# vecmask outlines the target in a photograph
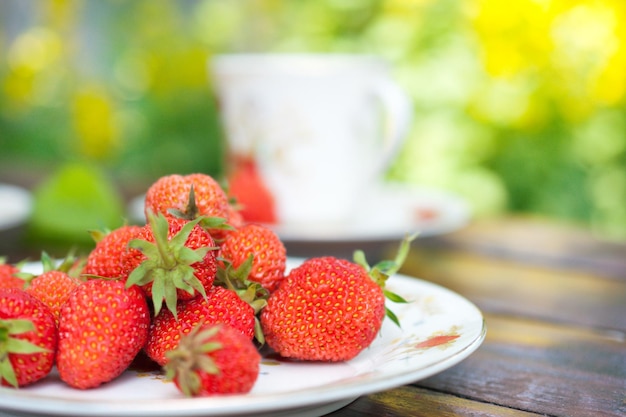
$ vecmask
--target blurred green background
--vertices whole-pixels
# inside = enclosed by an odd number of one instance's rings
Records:
[[[173,173],[203,172],[219,177],[223,171],[223,143],[206,64],[212,54],[227,52],[341,52],[378,54],[391,61],[397,78],[410,94],[415,104],[414,123],[405,147],[388,174],[390,179],[440,187],[466,196],[477,217],[514,212],[546,216],[591,227],[600,237],[626,239],[626,3],[622,0],[312,0],[61,1],[7,0],[0,4],[0,182],[30,181],[40,194],[45,180],[45,189],[74,190],[110,227],[123,209],[122,199],[139,193],[158,176]],[[34,219],[44,225],[64,216],[64,205],[53,205],[55,195],[39,195]]]

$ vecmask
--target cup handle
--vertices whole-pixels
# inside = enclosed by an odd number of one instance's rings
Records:
[[[381,79],[377,84],[376,93],[384,108],[383,153],[382,157],[383,167],[387,167],[391,160],[398,152],[408,134],[411,125],[413,109],[412,102],[408,94],[394,81],[390,79]]]

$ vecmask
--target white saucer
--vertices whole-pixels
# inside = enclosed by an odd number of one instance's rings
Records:
[[[297,226],[291,225],[280,225],[272,226],[284,242],[371,242],[400,241],[405,235],[417,233],[419,237],[432,236],[451,232],[459,229],[467,224],[471,216],[468,204],[460,197],[444,190],[412,185],[385,183],[375,189],[363,199],[350,221],[335,225],[310,224]]]
[[[21,225],[27,220],[31,213],[32,207],[32,195],[26,190],[17,186],[5,184],[0,184],[0,230],[6,230]]]

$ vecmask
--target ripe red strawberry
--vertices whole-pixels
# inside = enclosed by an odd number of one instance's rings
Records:
[[[18,275],[25,280],[25,291],[44,303],[51,311],[55,319],[55,322],[58,326],[58,319],[61,306],[65,303],[70,293],[82,282],[69,274],[76,259],[70,254],[60,265],[56,266],[54,261],[44,251],[41,260],[43,271],[40,275],[21,273]]]
[[[53,316],[48,307],[31,295],[20,289],[14,288],[0,289],[0,379],[1,385],[18,387],[29,385],[45,377],[52,369],[58,341],[56,325]]]
[[[146,342],[150,320],[150,311],[143,292],[136,286],[125,288],[124,282],[118,280],[94,279],[81,284],[71,295],[61,310],[59,325],[59,342],[56,360],[60,378],[72,387],[83,389],[96,387],[117,377],[125,371]]]
[[[228,394],[241,394],[250,392],[259,376],[261,356],[251,340],[242,335],[239,331],[223,324],[213,325],[204,325],[194,327],[192,332],[184,336],[176,349],[167,353],[168,362],[165,368],[167,378],[172,379],[178,389],[187,396],[210,396]]]
[[[240,212],[245,222],[266,223],[272,224],[277,222],[277,218],[274,198],[270,191],[259,174],[255,162],[249,159],[241,159],[234,162],[235,168],[228,178],[228,187],[230,196],[235,199],[237,203],[241,208]]]
[[[167,363],[166,352],[176,348],[182,336],[188,333],[199,323],[215,324],[224,323],[236,329],[248,339],[252,339],[255,332],[255,311],[253,307],[232,291],[215,285],[207,294],[207,298],[199,297],[191,300],[181,301],[177,306],[177,320],[169,310],[162,310],[152,321],[145,350],[149,357],[160,365]]]
[[[0,289],[5,288],[17,288],[21,289],[25,286],[25,282],[21,277],[16,276],[20,271],[19,266],[6,263],[6,258],[0,258]]]
[[[379,332],[386,312],[397,324],[397,318],[385,307],[385,295],[393,301],[404,302],[401,297],[383,290],[386,279],[399,269],[405,258],[412,238],[408,238],[403,243],[395,261],[384,261],[370,269],[361,251],[354,255],[356,263],[332,257],[310,258],[291,271],[275,292],[271,294],[261,315],[261,325],[268,345],[282,356],[301,360],[342,361],[352,359],[370,344]]]
[[[48,270],[32,279],[28,285],[25,291],[37,298],[50,308],[57,324],[61,308],[73,290],[80,285],[81,281],[68,275],[68,273],[58,270]]]
[[[301,266],[292,270],[283,283],[269,298],[267,307],[261,312],[261,323],[268,345],[282,356],[304,360],[337,361],[349,360],[370,344],[380,329],[385,313],[385,298],[381,287],[368,276],[366,270],[360,266],[346,260],[329,257],[307,259]]]
[[[194,298],[200,295],[206,295],[207,290],[212,287],[217,271],[215,243],[210,234],[198,224],[203,217],[190,221],[173,217],[166,218],[163,214],[149,214],[149,222],[142,230],[138,238],[129,242],[130,250],[124,255],[122,263],[127,286],[139,285],[153,301],[156,316],[159,314],[164,299],[168,309],[175,314],[177,301]]]
[[[195,194],[196,216],[228,218],[228,198],[218,182],[209,175],[198,173],[183,176],[175,174],[161,177],[148,188],[145,200],[145,214],[147,220],[149,212],[162,213],[167,216],[171,216],[170,210],[176,210],[180,212],[186,212],[188,208],[189,198],[192,186]]]
[[[286,248],[276,233],[264,226],[256,224],[248,224],[229,233],[226,239],[220,247],[218,258],[226,260],[232,268],[237,269],[244,265],[251,255],[252,261],[244,278],[258,283],[269,292],[273,292],[284,278],[286,265]],[[221,267],[228,268],[222,261]]]
[[[139,236],[142,227],[134,225],[125,225],[108,232],[103,232],[95,231],[91,233],[96,243],[95,247],[89,254],[82,272],[84,274],[102,277],[118,278],[122,276],[122,268],[121,261],[123,256],[128,249],[128,242],[133,239]]]

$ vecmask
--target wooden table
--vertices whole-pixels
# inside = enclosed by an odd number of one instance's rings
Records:
[[[463,362],[433,377],[391,390],[362,397],[346,407],[329,415],[333,417],[448,416],[626,416],[626,243],[610,243],[597,240],[585,231],[541,220],[516,218],[476,222],[463,230],[443,237],[422,239],[415,242],[410,256],[402,272],[440,284],[466,297],[482,310],[487,324],[487,337],[479,349]]]

